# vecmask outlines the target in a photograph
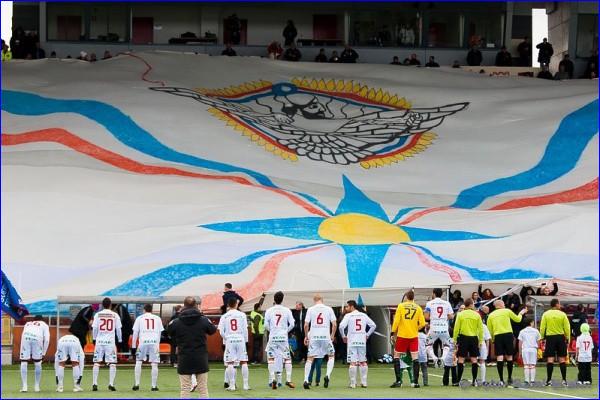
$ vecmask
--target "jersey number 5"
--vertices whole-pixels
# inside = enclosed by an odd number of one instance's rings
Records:
[[[113,331],[114,326],[114,322],[112,319],[108,319],[102,318],[100,320],[99,330],[102,331],[109,331],[107,332]]]
[[[416,313],[416,309],[412,308],[407,308],[404,317],[404,319],[412,320],[414,317]]]
[[[355,330],[358,332],[362,330],[362,328],[361,319],[356,319],[355,322]]]

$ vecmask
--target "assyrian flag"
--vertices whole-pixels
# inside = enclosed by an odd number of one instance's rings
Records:
[[[28,309],[21,303],[21,298],[3,271],[2,271],[1,294],[2,311],[6,313],[16,320],[19,320],[29,314]]]
[[[96,63],[68,60],[13,61],[2,66],[2,263],[8,272],[36,278],[23,281],[22,294],[32,310],[53,310],[56,295],[72,294],[160,296],[202,294],[204,307],[219,307],[223,282],[229,282],[247,300],[267,291],[369,289],[511,279],[524,281],[552,277],[573,280],[598,280],[598,95],[595,81],[550,81],[520,77],[493,78],[451,68],[404,68],[392,65],[291,63],[244,57],[216,57],[158,52],[120,56]]]

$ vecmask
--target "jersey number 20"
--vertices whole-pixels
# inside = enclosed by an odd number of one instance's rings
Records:
[[[114,322],[113,319],[109,319],[101,318],[100,321],[99,330],[102,331],[109,331],[107,332],[113,331],[114,326]]]

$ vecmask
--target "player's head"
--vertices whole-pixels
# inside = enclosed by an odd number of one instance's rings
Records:
[[[434,298],[441,298],[443,291],[441,288],[434,288],[433,290],[433,294]]]
[[[109,297],[105,297],[102,301],[102,305],[104,309],[110,309],[112,302],[110,298]]]
[[[493,302],[495,309],[501,309],[505,308],[505,302],[499,299]]]
[[[184,298],[183,305],[185,309],[195,308],[197,305],[196,299],[192,296],[188,296]]]
[[[415,294],[413,290],[409,290],[409,291],[405,293],[405,296],[406,300],[410,301],[414,301],[414,298]]]
[[[582,323],[580,327],[580,332],[583,334],[589,334],[590,332],[590,328],[589,324],[586,323]]]
[[[313,296],[313,300],[315,304],[322,303],[323,301],[323,296],[320,294],[318,293]]]
[[[228,299],[227,304],[228,308],[232,309],[236,309],[238,304],[238,300],[236,297],[232,297]]]
[[[358,309],[358,305],[356,301],[354,300],[348,300],[346,303],[346,312],[350,312],[354,311]]]
[[[33,320],[35,321],[39,321],[43,320],[43,316],[41,315],[38,315],[34,316]]]
[[[151,313],[153,309],[153,305],[151,304],[145,304],[144,307],[144,311],[148,313]]]
[[[224,287],[225,291],[231,290],[232,288],[232,284],[230,283],[225,283]]]
[[[551,300],[550,304],[551,308],[561,309],[560,308],[560,304],[559,299],[555,298]]]
[[[534,323],[534,319],[532,318],[523,318],[522,324],[525,326],[529,326],[533,327]]]
[[[465,298],[464,304],[465,308],[469,308],[470,309],[474,308],[474,303],[473,299],[469,298],[467,298],[466,300]]]
[[[284,297],[284,296],[283,292],[279,291],[274,294],[274,300],[275,304],[279,305],[282,304]]]

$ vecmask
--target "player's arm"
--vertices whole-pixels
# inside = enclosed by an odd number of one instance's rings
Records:
[[[43,341],[43,354],[44,356],[47,352],[50,342],[50,334],[48,325],[44,324]]]
[[[451,305],[449,303],[447,306],[447,316],[448,320],[453,320],[455,316],[454,311]]]
[[[119,318],[118,314],[115,320],[115,327],[117,338],[117,340],[120,344],[122,341],[122,325],[120,317]]]
[[[245,314],[243,314],[243,325],[241,325],[246,327],[247,328],[243,330],[245,342],[247,343],[248,341],[249,335],[248,331],[249,331],[247,318]]]
[[[217,329],[218,330],[220,335],[223,336],[224,332],[225,319],[222,315],[219,321]]]
[[[518,323],[521,322],[522,318],[522,316],[527,310],[528,309],[524,308],[517,314],[516,314],[511,310],[510,309],[508,314],[511,320]]]
[[[460,330],[461,330],[462,322],[461,314],[459,314],[456,319],[453,331],[453,340],[456,344],[459,334]]]
[[[288,309],[288,319],[287,317],[288,326],[287,330],[289,334],[294,328],[295,326],[295,321],[292,313],[291,310]]]
[[[348,315],[350,314],[346,314],[343,318],[339,325],[338,329],[343,340],[344,339],[345,340],[347,336],[346,333],[346,329],[348,325]]]
[[[95,343],[98,333],[98,318],[93,318],[92,323],[92,338]]]
[[[337,329],[337,321],[333,312],[333,310],[331,310],[331,338],[332,342],[335,338],[335,334]]]
[[[402,305],[400,304],[399,304],[396,310],[396,312],[394,316],[392,327],[392,333],[394,336],[398,333],[397,332],[400,322],[402,309]]]
[[[484,336],[483,327],[483,322],[480,318],[479,320],[478,325],[478,343],[481,345],[483,342],[483,334]]]
[[[565,337],[568,343],[570,342],[571,334],[571,329],[569,321],[565,313],[563,316],[563,328],[565,333]]]
[[[310,309],[308,310],[307,311],[305,317],[304,329],[305,335],[305,341],[306,343],[309,336],[310,330],[310,325],[309,327],[310,322],[312,319],[312,314]]]
[[[376,329],[376,325],[374,321],[369,317],[367,315],[366,320],[367,327],[366,332],[367,338],[368,338],[374,333]]]
[[[140,321],[141,317],[137,317],[135,321],[132,330],[132,336],[131,353],[135,355],[135,349],[137,348],[137,344],[139,335],[139,329]]]

